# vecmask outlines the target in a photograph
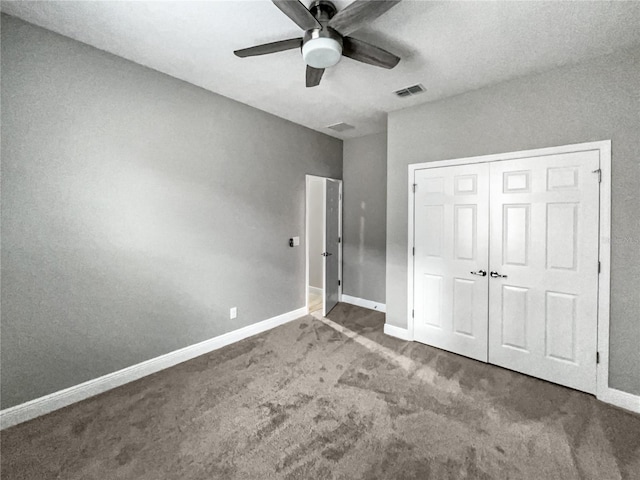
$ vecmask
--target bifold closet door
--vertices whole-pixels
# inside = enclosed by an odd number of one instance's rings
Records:
[[[490,270],[501,276],[489,278],[489,362],[510,369],[590,393],[595,393],[596,379],[599,192],[598,175],[592,171],[599,169],[599,152],[588,151],[490,163],[491,232]]]
[[[487,358],[488,292],[488,277],[486,273],[488,262],[488,219],[489,170],[488,163],[417,170],[415,174],[414,221],[414,337],[417,341],[486,362]]]

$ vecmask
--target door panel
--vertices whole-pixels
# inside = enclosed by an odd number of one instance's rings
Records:
[[[494,364],[590,393],[595,393],[596,377],[598,259],[598,212],[599,190],[598,175],[591,173],[600,167],[598,151],[590,151],[490,163],[491,191],[491,236],[490,269],[506,277],[489,278],[489,361]]]
[[[339,207],[340,203],[340,182],[327,179],[325,181],[325,208],[324,263],[324,287],[323,310],[323,316],[326,316],[335,306],[339,300],[339,241],[340,231],[339,227],[340,217]]]
[[[503,206],[503,213],[502,217],[503,221],[503,264],[526,266],[528,263],[529,235],[530,225],[530,204],[507,204]]]
[[[499,324],[501,328],[501,345],[522,351],[528,352],[527,332],[528,314],[528,289],[514,286],[502,285],[501,308],[502,320]],[[492,285],[490,288],[497,288]]]
[[[474,337],[473,313],[475,290],[474,286],[476,282],[466,279],[454,278],[453,307],[453,331],[456,333]]]
[[[487,164],[474,165],[436,168],[417,170],[415,175],[416,191],[414,198],[414,243],[415,247],[414,266],[414,337],[417,341],[487,362],[487,347],[488,277],[477,276],[470,273],[488,269],[488,220],[489,168]]]

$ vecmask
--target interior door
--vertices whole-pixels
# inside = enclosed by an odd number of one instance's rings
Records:
[[[491,213],[490,290],[489,361],[494,364],[590,393],[595,393],[596,381],[599,193],[599,175],[593,171],[599,169],[599,154],[596,150],[491,163]]]
[[[324,277],[323,316],[326,316],[335,306],[339,300],[339,264],[340,260],[339,255],[340,219],[340,182],[329,179],[325,179],[325,196],[324,247],[323,251],[324,263],[323,269]]]
[[[433,168],[417,170],[415,174],[414,221],[414,337],[417,341],[486,362],[488,343],[487,335],[488,319],[488,282],[489,166],[485,163],[469,165]]]

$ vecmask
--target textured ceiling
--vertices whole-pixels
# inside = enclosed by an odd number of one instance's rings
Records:
[[[367,27],[351,34],[403,57],[401,63],[391,71],[359,63],[344,57],[338,65],[326,71],[320,86],[308,89],[304,86],[305,68],[299,50],[242,59],[233,56],[234,50],[261,43],[302,36],[302,31],[269,1],[172,1],[168,2],[116,1],[3,1],[1,7],[4,12],[305,126],[343,139],[384,131],[388,112],[458,94],[519,76],[541,71],[640,44],[640,2],[434,2],[405,0]],[[428,91],[416,97],[398,98],[391,92],[421,82]],[[345,122],[355,126],[355,130],[338,133],[325,128],[337,122]],[[351,2],[334,1],[339,10]]]

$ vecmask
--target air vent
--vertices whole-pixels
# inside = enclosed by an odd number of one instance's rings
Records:
[[[417,84],[412,86],[407,87],[394,92],[398,97],[407,97],[415,95],[422,93],[426,91],[425,87],[421,84]]]
[[[351,125],[341,122],[342,123],[338,123],[328,126],[327,128],[338,132],[342,132],[348,130],[354,129],[355,127]]]

